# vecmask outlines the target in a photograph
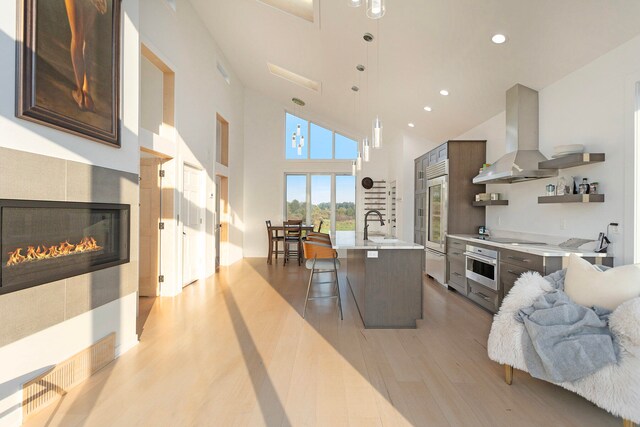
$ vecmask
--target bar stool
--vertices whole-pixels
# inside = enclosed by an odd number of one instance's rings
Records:
[[[301,265],[302,253],[301,247],[302,245],[302,220],[289,220],[284,222],[284,266],[289,260],[291,255],[295,255],[298,259],[298,265]],[[291,250],[291,245],[294,245],[295,250]]]
[[[343,320],[343,313],[341,303],[340,291],[338,275],[338,270],[340,267],[340,262],[337,258],[337,252],[332,247],[329,239],[329,244],[316,241],[307,240],[303,242],[304,255],[306,260],[305,265],[307,269],[311,270],[306,295],[305,302],[302,314],[305,318],[307,305],[309,300],[330,298],[337,298],[340,315],[340,319]],[[335,294],[326,296],[309,297],[310,292],[313,281],[314,274],[319,273],[325,273],[328,272],[333,272],[335,276]]]
[[[269,244],[269,249],[267,263],[272,265],[272,256],[275,252],[276,261],[278,258],[278,254],[284,254],[284,246],[281,251],[279,244],[284,242],[284,235],[280,235],[279,230],[272,228],[272,224],[270,220],[265,221],[267,229]]]

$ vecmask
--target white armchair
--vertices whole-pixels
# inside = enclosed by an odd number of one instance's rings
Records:
[[[620,344],[620,356],[618,364],[608,366],[588,376],[576,381],[556,384],[578,394],[603,409],[622,418],[625,427],[630,427],[640,423],[640,296],[622,303],[611,315],[608,325]],[[554,289],[548,281],[536,273],[524,273],[505,298],[499,312],[494,319],[488,341],[488,354],[490,359],[505,366],[505,379],[508,385],[512,383],[514,368],[527,372],[522,343],[522,335],[524,331],[524,325],[516,320],[516,314],[521,308],[530,307],[537,297]]]

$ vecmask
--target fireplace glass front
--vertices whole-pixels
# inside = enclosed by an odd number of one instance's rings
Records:
[[[129,262],[129,205],[89,203],[10,200],[0,200],[0,293],[6,293]]]

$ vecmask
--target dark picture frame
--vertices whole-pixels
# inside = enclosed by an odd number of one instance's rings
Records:
[[[34,122],[119,148],[121,144],[120,113],[120,54],[121,0],[72,0],[68,1],[32,0],[18,0],[18,15],[16,56],[16,117]],[[71,21],[76,25],[76,35],[82,28],[83,47],[80,51],[82,66],[86,65],[83,81],[92,85],[91,89],[78,89],[79,75],[72,57],[72,41]],[[70,17],[72,13],[68,10],[75,5],[79,8],[77,25]],[[92,13],[88,31],[83,29],[85,24],[81,20]],[[84,57],[92,53],[92,48],[96,55]],[[53,7],[56,14],[49,12]],[[37,16],[40,9],[42,16]],[[39,44],[38,35],[42,38]]]

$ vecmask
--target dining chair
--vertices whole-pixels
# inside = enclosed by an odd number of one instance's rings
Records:
[[[284,246],[280,250],[280,243],[284,243],[284,235],[279,232],[278,230],[273,228],[270,220],[265,220],[268,235],[269,249],[267,263],[272,265],[272,258],[274,253],[277,261],[279,253],[284,255]]]
[[[304,318],[306,314],[307,305],[309,300],[332,298],[337,298],[340,315],[340,319],[343,320],[343,313],[341,304],[340,289],[338,274],[340,263],[338,259],[337,251],[333,249],[331,243],[324,243],[316,241],[310,241],[308,240],[303,242],[303,247],[305,260],[305,267],[310,270],[310,274],[302,316]],[[313,282],[314,275],[321,273],[333,273],[335,278],[331,283],[335,284],[334,292],[330,295],[310,297],[310,293]]]
[[[289,261],[291,256],[294,255],[298,258],[298,265],[301,265],[302,255],[302,220],[288,220],[284,222],[284,266]],[[295,250],[291,251],[291,246],[294,246]]]

